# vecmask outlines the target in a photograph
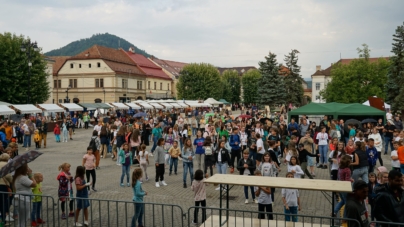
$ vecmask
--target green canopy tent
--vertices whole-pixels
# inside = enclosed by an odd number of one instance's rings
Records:
[[[220,99],[219,102],[221,102],[226,105],[231,104],[228,102],[224,99]]]
[[[311,103],[306,105],[302,107],[288,112],[288,120],[290,120],[292,116],[296,118],[300,115],[323,115],[332,116],[333,119],[346,118],[355,118],[359,120],[367,118],[380,118],[384,119],[385,115],[385,112],[370,106],[363,105],[358,103],[346,104],[332,102],[334,103]]]

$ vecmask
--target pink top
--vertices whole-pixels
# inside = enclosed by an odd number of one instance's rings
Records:
[[[138,147],[139,146],[141,141],[141,137],[139,136],[138,136],[138,142],[134,142],[131,138],[130,141],[131,148],[132,147]]]
[[[194,180],[192,183],[191,188],[195,193],[195,201],[201,201],[206,200],[206,186],[204,181],[206,179],[202,179],[204,180],[199,181]]]
[[[351,181],[351,172],[350,168],[345,168],[343,169],[339,168],[338,172],[339,180],[342,181]]]
[[[84,165],[86,170],[93,170],[95,165],[95,156],[93,154],[89,155],[90,154],[85,154],[83,157],[84,160],[85,158],[85,163]]]

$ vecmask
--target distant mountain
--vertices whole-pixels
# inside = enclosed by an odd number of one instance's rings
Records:
[[[121,48],[127,51],[131,47],[135,47],[135,52],[150,58],[150,55],[144,50],[139,49],[133,44],[124,39],[114,35],[107,33],[103,34],[96,34],[89,38],[83,39],[76,41],[72,42],[65,46],[45,53],[46,56],[73,56],[80,53],[94,45],[100,45],[116,49]]]

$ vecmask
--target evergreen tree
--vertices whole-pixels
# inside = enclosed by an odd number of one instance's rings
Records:
[[[21,51],[21,44],[27,40],[22,36],[17,36],[10,33],[0,34],[0,82],[1,86],[0,91],[0,100],[3,101],[15,104],[26,104],[28,100],[28,94],[30,94],[30,104],[40,104],[46,101],[50,95],[50,88],[47,79],[49,75],[45,72],[47,67],[46,62],[40,52],[31,49],[31,58],[30,62],[32,63],[31,72],[31,78],[28,77],[28,63],[29,61],[26,53]]]
[[[287,68],[288,69],[283,71],[284,75],[284,79],[286,92],[286,102],[287,104],[291,103],[298,106],[298,105],[302,104],[304,92],[302,85],[303,80],[300,74],[300,69],[301,67],[297,65],[298,60],[298,56],[296,55],[300,52],[299,51],[294,49],[287,55],[285,55],[285,59],[284,60]]]
[[[243,102],[249,104],[254,103],[257,101],[257,97],[259,97],[258,89],[258,85],[261,79],[261,74],[258,70],[254,69],[251,69],[244,73],[242,77],[243,95]]]
[[[399,111],[404,112],[404,22],[403,25],[397,27],[395,34],[393,34],[392,52],[395,54],[389,58],[391,64],[388,71],[386,87],[387,97],[386,101],[392,105],[392,111]]]
[[[259,62],[259,70],[262,76],[257,85],[258,95],[256,100],[258,104],[262,105],[266,105],[273,106],[277,104],[285,104],[285,87],[283,82],[283,78],[279,74],[279,66],[276,59],[276,54],[269,52],[269,55],[265,57],[265,62]]]

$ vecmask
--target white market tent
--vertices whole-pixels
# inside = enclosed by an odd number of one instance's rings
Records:
[[[182,108],[182,106],[175,102],[170,102],[169,104],[173,106],[175,108]]]
[[[0,115],[10,115],[15,114],[15,111],[7,106],[8,105],[0,105]]]
[[[163,106],[167,109],[172,109],[173,107],[174,106],[169,103],[163,102],[159,103],[161,102],[157,103]]]
[[[142,108],[140,106],[135,104],[136,103],[126,103],[124,104],[131,108],[135,110],[139,110]]]
[[[163,109],[165,108],[161,105],[157,103],[147,103],[152,106],[156,109]]]
[[[42,113],[43,111],[35,106],[31,104],[25,104],[23,105],[11,105],[13,108],[21,112],[21,114],[27,114],[38,113]]]
[[[223,104],[223,103],[216,100],[212,98],[209,98],[203,102],[213,105],[219,105]]]
[[[44,110],[46,112],[64,112],[64,109],[59,106],[56,104],[38,104],[38,106]]]
[[[60,105],[65,108],[66,108],[70,111],[83,111],[83,107],[80,106],[74,103],[59,103],[59,105]]]
[[[155,108],[148,103],[140,101],[134,101],[132,102],[138,105],[139,105],[145,109],[153,109]]]
[[[117,109],[129,109],[129,106],[128,106],[123,103],[110,103],[111,105]]]
[[[190,106],[188,105],[182,101],[177,101],[177,104],[181,106],[183,108],[187,108]]]
[[[3,105],[8,106],[12,105],[12,104],[5,102],[0,101],[0,105]]]

